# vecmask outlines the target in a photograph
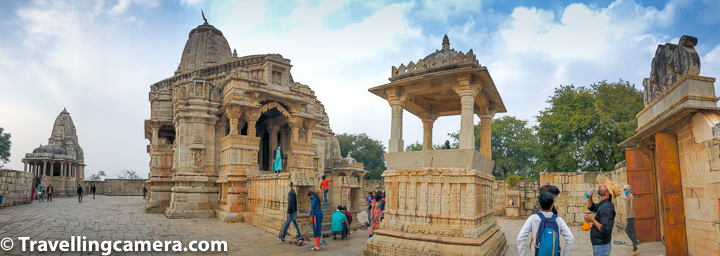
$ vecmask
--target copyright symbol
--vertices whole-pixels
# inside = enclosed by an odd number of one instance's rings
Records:
[[[2,238],[4,239],[0,240],[0,248],[1,248],[6,251],[8,251],[12,249],[14,245],[13,240],[9,238]]]

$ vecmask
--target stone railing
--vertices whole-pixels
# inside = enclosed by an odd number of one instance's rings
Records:
[[[143,196],[143,187],[147,187],[148,191],[147,195],[150,196],[151,190],[147,183],[147,179],[106,179],[103,181],[87,181],[83,182],[83,189],[85,189],[85,186],[89,186],[96,185],[96,195],[119,196]]]
[[[410,62],[406,67],[403,63],[398,67],[393,66],[390,80],[392,81],[403,78],[449,68],[458,67],[479,67],[480,65],[471,49],[466,55],[462,52],[447,51],[444,57],[440,54],[438,54],[434,57],[428,57],[427,60],[420,60],[416,63]]]

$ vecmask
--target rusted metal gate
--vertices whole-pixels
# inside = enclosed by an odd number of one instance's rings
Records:
[[[657,133],[655,136],[656,148],[656,163],[661,194],[663,205],[663,213],[666,255],[671,256],[675,256],[688,255],[688,248],[686,238],[686,230],[680,168],[679,167],[679,160],[676,135],[670,134]]]
[[[651,156],[652,152],[647,149],[643,152],[640,148],[626,148],[627,181],[632,187],[632,192],[635,199],[635,218],[634,223],[638,240],[642,242],[660,241],[659,222],[657,215],[656,181],[652,158]]]

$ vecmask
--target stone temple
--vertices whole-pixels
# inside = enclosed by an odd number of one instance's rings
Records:
[[[341,159],[339,145],[329,125],[329,120],[323,106],[309,86],[294,81],[290,71],[292,67],[289,60],[278,54],[268,54],[239,57],[230,47],[222,32],[206,22],[191,30],[177,70],[174,75],[150,86],[151,117],[145,121],[145,136],[150,142],[146,150],[151,156],[149,182],[150,198],[146,205],[146,212],[163,213],[169,218],[211,217],[216,216],[228,222],[244,221],[273,230],[280,229],[284,221],[289,181],[295,182],[299,203],[299,222],[303,230],[310,228],[301,218],[306,218],[309,207],[306,192],[319,184],[321,175],[333,173],[346,177],[338,179],[337,198],[345,201],[359,212],[363,198],[360,187],[364,173],[363,164]],[[277,175],[271,170],[272,150],[281,145],[285,157],[281,174]]]
[[[79,145],[75,127],[69,113],[64,109],[56,119],[53,126],[51,135],[47,145],[41,145],[35,149],[31,153],[27,153],[22,160],[24,164],[24,171],[33,173],[33,187],[53,185],[55,196],[70,196],[75,195],[75,190],[80,183],[84,180],[84,154],[82,149]]]

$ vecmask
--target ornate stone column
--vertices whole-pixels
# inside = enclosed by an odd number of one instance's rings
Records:
[[[306,142],[310,144],[313,142],[313,134],[316,121],[308,119],[305,121],[306,137]]]
[[[488,113],[480,116],[481,122],[481,132],[480,151],[482,154],[491,159],[492,159],[491,138],[491,129],[492,119],[495,113]]]
[[[391,123],[391,137],[389,142],[388,151],[389,153],[396,152],[400,152],[404,151],[404,142],[402,138],[403,127],[403,108],[401,98],[397,88],[387,89],[386,93],[388,94],[388,101],[391,107],[392,114]]]
[[[432,146],[433,144],[432,140],[433,128],[434,121],[438,118],[436,114],[426,114],[422,116],[423,126],[423,150],[433,150]]]
[[[475,149],[474,124],[474,114],[475,98],[480,90],[480,86],[475,84],[470,84],[471,80],[469,75],[465,76],[458,77],[458,86],[453,87],[453,90],[461,97],[461,127],[459,137],[459,149]]]

